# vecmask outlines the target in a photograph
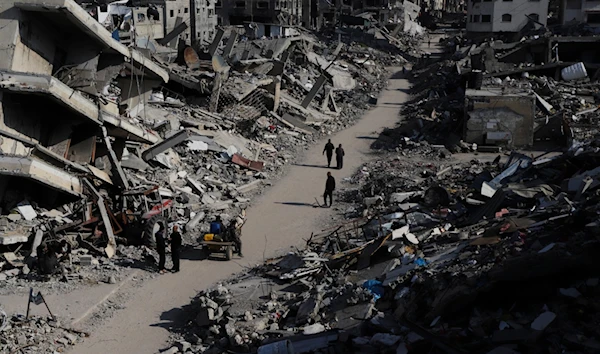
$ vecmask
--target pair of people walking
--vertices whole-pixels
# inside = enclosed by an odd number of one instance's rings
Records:
[[[159,223],[159,230],[155,233],[156,245],[157,251],[159,255],[159,262],[158,266],[159,270],[159,273],[163,274],[167,272],[165,268],[166,256],[166,244],[168,240],[171,245],[171,256],[173,265],[172,272],[179,272],[180,268],[180,250],[182,243],[182,238],[177,225],[173,225],[173,231],[168,239],[165,236],[165,227]]]
[[[327,168],[331,167],[331,162],[333,155],[334,150],[335,150],[336,158],[336,168],[338,169],[342,169],[343,167],[343,159],[345,155],[344,149],[342,148],[342,144],[340,144],[336,149],[333,143],[332,144],[331,139],[329,139],[323,150],[323,154],[326,154],[328,163]]]

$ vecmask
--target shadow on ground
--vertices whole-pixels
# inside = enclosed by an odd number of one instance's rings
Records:
[[[304,167],[318,168],[327,169],[335,169],[332,167],[328,167],[325,165],[321,165],[303,164],[293,164],[293,166]]]
[[[287,205],[292,206],[302,206],[315,207],[319,207],[314,203],[296,202],[276,202],[275,204]]]

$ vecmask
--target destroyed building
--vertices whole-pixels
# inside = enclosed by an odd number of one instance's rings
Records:
[[[185,26],[158,39],[136,37],[158,31],[163,20],[158,2],[112,3],[98,9],[79,6],[74,0],[28,0],[2,3],[0,37],[4,44],[0,67],[0,182],[0,239],[3,246],[16,244],[21,252],[5,264],[12,280],[32,280],[27,274],[17,272],[26,263],[32,268],[36,249],[42,242],[59,243],[66,241],[99,257],[115,257],[117,246],[151,244],[158,224],[166,225],[168,217],[177,213],[180,224],[189,232],[201,228],[204,217],[245,206],[249,200],[242,195],[259,191],[264,179],[276,177],[293,155],[325,131],[342,128],[368,108],[374,94],[382,89],[385,77],[381,62],[391,66],[405,60],[390,54],[392,50],[408,53],[414,37],[389,36],[386,52],[323,39],[309,33],[286,38],[244,41],[233,30],[225,42],[223,29],[204,53],[175,40]],[[181,55],[166,46],[172,41],[177,42]],[[135,41],[125,41],[121,34],[134,33]],[[127,23],[146,32],[130,32]],[[350,34],[343,37],[350,44]]]
[[[189,45],[208,45],[212,40],[216,32],[217,18],[215,12],[214,1],[178,0],[137,0],[125,1],[103,0],[99,1],[77,0],[81,5],[109,31],[113,33],[113,37],[122,43],[128,45],[137,39],[139,44],[147,43],[138,40],[162,40],[163,44],[170,44],[174,48],[180,39]],[[144,48],[149,46],[147,45],[138,45]]]
[[[325,26],[332,25],[340,21],[352,23],[358,18],[363,18],[373,22],[378,22],[384,24],[393,18],[393,8],[399,7],[396,2],[385,0],[368,0],[364,1],[358,0],[337,0],[332,2],[326,1],[316,1],[316,11],[313,12],[313,22],[317,29]]]
[[[574,22],[577,23],[582,23],[595,28],[600,27],[600,5],[597,1],[581,0],[562,0],[560,3],[560,12],[559,16],[562,25]]]
[[[515,34],[521,31],[530,21],[534,21],[536,26],[546,26],[548,13],[548,0],[535,1],[529,0],[505,1],[477,0],[467,2],[467,32],[474,37],[486,37],[495,34]]]
[[[386,129],[372,146],[379,154],[347,180],[335,198],[345,204],[338,209],[342,221],[309,236],[304,249],[295,249],[199,294],[190,305],[186,327],[175,332],[172,353],[254,352],[267,353],[279,350],[298,353],[531,353],[554,352],[593,353],[600,351],[600,332],[588,323],[597,322],[596,302],[600,293],[598,265],[598,205],[600,89],[595,65],[556,60],[550,64],[534,63],[549,53],[528,46],[545,40],[534,36],[517,43],[486,42],[479,47],[460,37],[447,40],[448,53],[441,61],[421,60],[412,66],[412,100],[404,105],[402,129]],[[529,150],[546,128],[552,133],[571,135],[562,141],[545,140],[541,151]],[[521,63],[500,62],[496,59],[525,55]],[[568,36],[554,43],[567,49]],[[455,148],[472,154],[451,156]],[[500,147],[514,151],[504,153]]]
[[[304,4],[302,0],[262,0],[258,1],[246,0],[217,0],[215,7],[219,18],[219,24],[223,26],[245,26],[248,34],[250,38],[275,37],[284,37],[298,33],[292,28],[302,25],[303,19]]]
[[[62,195],[81,196],[83,186],[79,176],[86,174],[117,185],[126,186],[126,181],[121,181],[115,172],[119,163],[111,153],[109,142],[123,144],[125,138],[151,143],[158,141],[158,137],[120,116],[119,109],[123,109],[133,116],[138,111],[144,96],[150,93],[151,83],[160,83],[168,80],[168,73],[141,54],[117,42],[75,2],[68,0],[4,2],[0,10],[4,14],[0,33],[6,46],[2,53],[1,81],[2,97],[2,166],[4,203],[15,203],[15,199],[7,198],[8,191],[18,199],[26,196],[20,193],[43,196],[51,206]],[[112,81],[118,77],[122,94],[122,107],[117,106],[116,99],[108,94]],[[142,77],[146,78],[145,89],[127,91],[134,81]],[[39,193],[38,183],[52,187],[57,193]],[[100,163],[104,157],[109,157],[110,163]],[[3,210],[8,210],[15,205],[3,205]],[[69,34],[69,41],[64,40],[64,34]],[[98,146],[97,141],[104,141]]]
[[[536,99],[533,93],[521,92],[511,93],[499,88],[487,88],[483,90],[468,89],[465,94],[465,105],[466,109],[464,141],[468,143],[475,143],[481,145],[500,145],[512,148],[519,148],[532,146]]]

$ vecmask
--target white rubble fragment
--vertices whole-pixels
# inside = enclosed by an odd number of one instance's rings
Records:
[[[560,288],[559,291],[561,295],[573,298],[577,298],[582,295],[581,294],[576,288],[570,287],[572,288]]]
[[[386,333],[377,333],[371,338],[370,343],[374,345],[389,347],[394,345],[400,341],[402,337]]]
[[[303,334],[306,335],[316,334],[325,331],[325,326],[319,323],[315,323],[315,324],[307,326],[304,327]]]
[[[192,151],[207,151],[208,149],[208,144],[202,141],[195,140],[193,141],[188,141],[187,144],[187,148]]]
[[[538,316],[531,324],[531,328],[535,330],[542,331],[549,325],[553,322],[556,317],[556,314],[550,311],[546,311]]]
[[[22,215],[25,220],[30,221],[36,218],[37,214],[31,205],[27,204],[22,204],[18,206],[17,205],[17,209],[21,215]]]

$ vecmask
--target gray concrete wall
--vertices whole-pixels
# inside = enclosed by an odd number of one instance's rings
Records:
[[[152,39],[158,39],[163,38],[165,34],[164,31],[165,29],[163,25],[164,16],[164,12],[162,8],[157,9],[160,15],[160,20],[153,20],[147,17],[148,7],[136,7],[132,8],[133,16],[133,21],[135,25],[135,32],[138,37],[144,37]]]
[[[85,126],[85,131],[94,132],[94,124],[87,121],[77,114],[58,103],[46,95],[39,95],[3,92],[0,98],[0,134],[4,132],[31,142],[40,144],[60,156],[66,156],[68,144],[74,129]],[[3,152],[10,154],[8,149],[16,149],[18,145],[2,147]],[[22,148],[14,155],[22,155],[29,151]]]
[[[13,19],[19,18],[19,11],[12,7],[12,3],[8,1],[0,1],[0,69],[8,70],[12,68],[13,59],[18,33],[18,22]]]
[[[198,43],[201,45],[209,45],[215,36],[217,23],[217,16],[215,6],[215,0],[198,0],[196,3],[196,32]]]
[[[512,140],[509,146],[514,147],[520,147],[531,146],[533,143],[533,129],[535,113],[535,97],[507,97],[500,96],[496,97],[467,97],[467,108],[470,100],[473,104],[473,110],[466,112],[467,119],[465,133],[464,137],[466,142],[484,145],[487,132],[510,132],[512,136]]]
[[[189,19],[191,15],[190,10],[190,0],[169,0],[165,2],[165,35],[169,33],[178,25],[177,18],[180,17],[183,22],[187,22],[188,26],[190,25]],[[180,38],[183,38],[186,42],[190,42],[191,37],[190,26],[180,35]]]
[[[56,34],[56,32],[40,23],[30,16],[22,12],[19,17],[18,28],[13,60],[11,70],[21,72],[51,75],[53,70],[53,64],[56,53],[55,41],[52,37]]]

